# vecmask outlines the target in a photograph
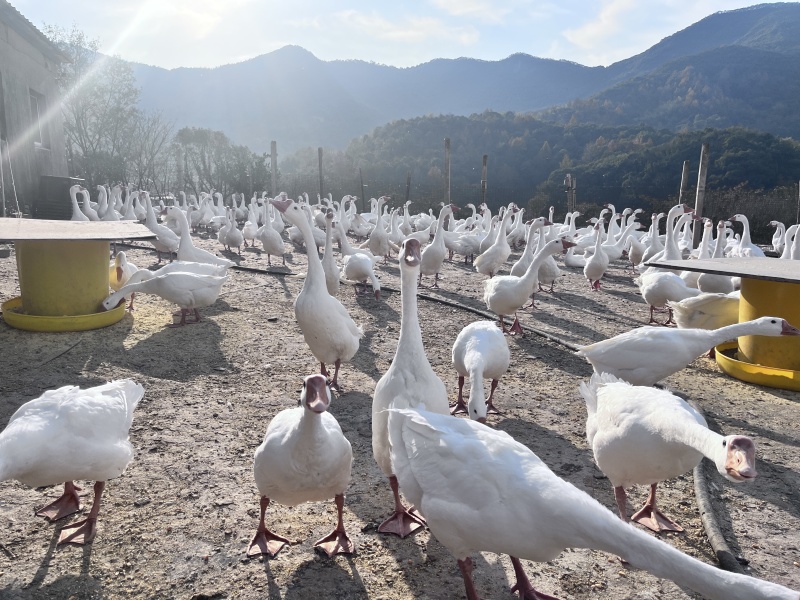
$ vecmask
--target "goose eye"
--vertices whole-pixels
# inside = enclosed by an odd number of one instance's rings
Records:
[[[777,322],[774,318],[772,321],[771,319],[771,323],[773,323],[773,324]]]
[[[725,447],[726,447],[727,443],[727,441],[725,440],[722,441],[722,446]]]

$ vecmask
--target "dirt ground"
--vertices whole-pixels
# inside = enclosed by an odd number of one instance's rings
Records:
[[[155,296],[137,296],[135,311],[113,326],[93,331],[55,334],[29,333],[0,324],[0,428],[20,405],[49,389],[69,384],[89,386],[129,377],[143,384],[147,393],[137,409],[130,437],[137,453],[124,475],[107,483],[95,542],[87,547],[55,546],[62,523],[50,524],[32,513],[60,493],[60,488],[31,490],[12,480],[0,486],[0,598],[176,598],[365,599],[378,600],[463,598],[465,590],[454,558],[425,530],[403,540],[377,534],[376,527],[392,511],[391,491],[371,451],[371,394],[394,355],[400,327],[400,293],[396,261],[380,269],[384,292],[380,302],[369,296],[355,298],[350,286],[343,285],[338,296],[366,332],[356,357],[339,373],[344,392],[335,396],[330,409],[353,446],[354,464],[345,507],[345,524],[358,549],[354,556],[330,559],[315,553],[312,543],[335,525],[334,501],[289,508],[273,503],[266,514],[270,528],[299,542],[271,559],[249,559],[244,555],[258,522],[258,495],[252,473],[253,455],[271,418],[281,409],[296,406],[303,376],[318,370],[294,319],[292,302],[304,283],[301,278],[242,271],[232,272],[216,305],[201,311],[201,324],[168,330],[175,307]],[[723,375],[711,359],[701,358],[665,382],[698,401],[713,425],[726,433],[740,433],[756,439],[758,479],[736,486],[713,472],[710,485],[716,511],[729,542],[753,574],[800,590],[800,394],[746,384]],[[585,438],[586,410],[577,386],[592,373],[589,365],[563,346],[531,333],[522,338],[509,338],[512,360],[494,401],[503,414],[488,421],[533,449],[555,472],[614,510],[612,487],[595,466]],[[521,316],[523,322],[576,345],[599,340],[646,323],[647,308],[621,263],[611,267],[600,292],[591,292],[580,271],[565,269],[554,294],[538,294],[538,310]],[[536,588],[563,599],[681,599],[698,597],[677,585],[625,567],[613,556],[590,550],[568,550],[550,563],[524,563]],[[424,341],[430,361],[455,401],[456,375],[449,356],[459,330],[481,316],[421,298],[419,306]],[[714,555],[703,532],[690,473],[661,486],[660,501],[665,512],[683,524],[687,532],[661,536],[698,559],[714,564]],[[444,266],[440,290],[423,293],[483,310],[483,276],[460,264]],[[514,576],[508,557],[476,553],[475,583],[486,599],[510,599]],[[14,254],[0,261],[0,301],[19,295]],[[230,256],[249,268],[266,269],[267,257],[252,249]],[[125,247],[129,260],[141,268],[155,265],[154,251]],[[304,273],[306,256],[288,244],[287,272]],[[216,239],[200,235],[194,242],[222,254]],[[629,490],[630,509],[644,500],[647,489]],[[92,484],[83,481],[84,505],[91,504]]]

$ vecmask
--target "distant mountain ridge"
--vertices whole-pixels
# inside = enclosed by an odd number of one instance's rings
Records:
[[[322,61],[299,46],[289,46],[241,63],[209,69],[166,69],[138,64],[132,64],[141,93],[141,108],[159,111],[179,127],[194,126],[224,131],[233,141],[259,152],[269,150],[270,140],[278,140],[279,152],[286,154],[304,146],[345,148],[350,141],[394,120],[432,114],[468,115],[485,111],[539,112],[543,118],[560,122],[641,123],[677,131],[734,124],[800,139],[800,119],[795,116],[800,48],[800,3],[776,3],[716,13],[668,37],[641,54],[606,67],[588,67],[572,62],[515,54],[496,62],[468,58],[438,59],[414,67],[400,68],[359,61]]]

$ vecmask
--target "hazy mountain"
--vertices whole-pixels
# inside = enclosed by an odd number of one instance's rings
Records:
[[[300,47],[292,46],[240,63],[211,69],[166,69],[133,64],[140,90],[142,108],[157,110],[180,126],[204,127],[224,131],[234,142],[258,151],[268,151],[270,140],[277,140],[282,155],[306,146],[345,147],[351,139],[371,132],[374,127],[399,119],[431,114],[468,115],[486,110],[522,112],[543,111],[541,116],[561,122],[594,122],[606,124],[643,123],[676,131],[733,124],[800,138],[800,121],[794,111],[800,50],[800,3],[779,3],[717,13],[665,39],[643,53],[607,67],[587,67],[574,63],[516,54],[498,62],[469,59],[438,59],[412,68],[398,68],[360,61],[322,61]]]

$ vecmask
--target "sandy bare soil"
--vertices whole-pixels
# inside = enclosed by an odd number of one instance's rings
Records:
[[[333,501],[290,508],[273,503],[266,514],[270,528],[298,542],[270,560],[248,559],[244,554],[258,522],[258,495],[252,473],[253,453],[273,415],[297,404],[303,376],[318,370],[295,322],[292,304],[303,283],[301,278],[233,271],[216,305],[202,311],[202,324],[167,330],[175,307],[155,296],[138,296],[135,311],[110,328],[79,333],[35,334],[0,325],[0,427],[19,406],[49,389],[68,384],[91,386],[116,378],[133,378],[147,389],[129,434],[137,455],[123,476],[107,484],[95,542],[87,547],[56,547],[61,523],[50,524],[32,513],[60,493],[58,488],[31,490],[16,482],[3,482],[0,498],[0,598],[238,598],[445,599],[465,597],[461,577],[453,556],[425,530],[403,540],[377,534],[376,527],[392,510],[391,492],[371,452],[371,393],[394,355],[400,324],[400,293],[385,291],[380,302],[369,296],[355,298],[349,286],[342,286],[339,297],[366,333],[354,360],[339,373],[345,391],[334,398],[331,409],[354,448],[354,466],[345,509],[345,524],[358,549],[354,556],[330,559],[314,552],[312,542],[331,530],[336,515]],[[702,357],[666,383],[696,400],[719,430],[752,436],[756,440],[759,477],[751,484],[734,485],[712,472],[710,487],[726,537],[754,575],[800,589],[800,394],[745,384],[725,376],[711,360]],[[489,421],[531,448],[558,474],[612,509],[615,505],[610,484],[594,465],[585,437],[585,408],[577,386],[592,373],[589,365],[565,347],[531,333],[520,339],[508,338],[513,360],[494,401],[503,414]],[[523,322],[576,345],[602,339],[647,322],[647,308],[621,263],[609,271],[601,292],[591,293],[580,272],[566,269],[553,294],[539,294],[537,311],[522,315]],[[570,549],[548,564],[524,563],[536,588],[564,599],[676,599],[697,597],[686,589],[624,566],[611,554]],[[456,375],[450,363],[451,346],[459,330],[480,316],[421,298],[420,314],[427,355],[455,401]],[[690,473],[661,486],[660,500],[665,512],[683,524],[687,532],[661,536],[682,550],[710,564],[715,560],[702,528]],[[440,290],[425,293],[483,310],[483,276],[458,264],[446,264]],[[509,558],[487,553],[476,555],[475,582],[486,599],[511,599],[514,579]],[[13,257],[0,260],[0,301],[19,294]],[[126,248],[129,259],[141,268],[155,265],[155,252]],[[266,257],[251,249],[235,259],[248,268],[266,268]],[[380,269],[383,286],[399,290],[397,264]],[[305,254],[294,251],[287,265],[293,273],[305,271]],[[630,510],[645,499],[646,489],[629,490]],[[195,242],[220,253],[218,241],[197,236]],[[91,504],[91,484],[84,481],[84,504]]]

